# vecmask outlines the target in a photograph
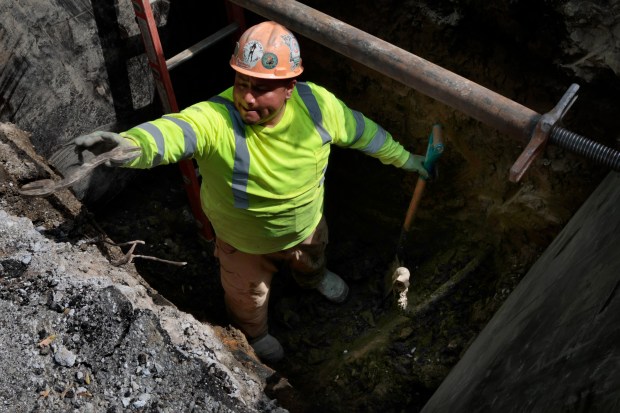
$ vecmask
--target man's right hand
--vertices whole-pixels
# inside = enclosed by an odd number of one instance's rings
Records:
[[[80,136],[74,139],[73,142],[78,150],[86,150],[96,155],[99,155],[119,147],[137,147],[131,140],[127,139],[116,133],[104,131],[97,131],[86,135]],[[106,166],[117,166],[124,163],[115,163],[112,159],[106,163]]]
[[[90,134],[81,136],[74,139],[75,145],[82,148],[94,149],[100,146],[106,146],[108,151],[120,146],[135,146],[127,139],[116,133],[104,131],[97,131]]]

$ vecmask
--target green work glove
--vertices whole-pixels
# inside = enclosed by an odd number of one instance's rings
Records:
[[[411,154],[406,162],[401,168],[405,170],[411,172],[415,172],[419,174],[422,178],[427,179],[429,175],[428,171],[424,168],[423,164],[425,160],[425,156]]]
[[[110,151],[118,147],[136,147],[137,145],[130,140],[123,137],[116,133],[104,131],[97,131],[86,135],[80,136],[74,139],[73,141],[78,151],[83,151],[85,150],[97,155]],[[106,166],[118,166],[123,164],[126,162],[116,162],[112,159],[105,163]]]

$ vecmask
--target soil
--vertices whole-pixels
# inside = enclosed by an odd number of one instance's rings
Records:
[[[335,151],[331,164],[340,166],[328,174],[326,214],[330,225],[329,266],[346,280],[351,289],[349,299],[342,305],[330,304],[316,292],[300,289],[286,272],[275,276],[270,305],[270,330],[282,342],[287,355],[284,361],[274,367],[293,387],[273,394],[289,410],[295,412],[326,411],[418,411],[430,396],[570,215],[570,211],[560,199],[557,206],[531,184],[525,184],[500,205],[493,205],[491,198],[487,210],[464,211],[465,197],[454,199],[453,185],[439,179],[430,184],[400,258],[412,273],[409,301],[411,309],[426,301],[452,280],[459,280],[438,300],[426,305],[412,317],[398,310],[391,295],[385,298],[385,279],[391,272],[409,194],[363,186],[377,175],[389,182],[403,182],[403,191],[414,187],[414,178],[397,170],[391,171],[376,162],[346,151]],[[157,262],[136,260],[136,268],[152,287],[180,308],[202,321],[222,326],[227,324],[217,264],[212,255],[212,245],[198,235],[186,203],[186,198],[176,166],[166,166],[143,172],[119,197],[93,213],[105,233],[118,243],[138,239],[146,241],[136,252],[169,260],[189,262],[185,267],[163,265]],[[476,197],[496,197],[488,187],[481,187]],[[350,184],[352,175],[359,183]],[[397,202],[386,202],[392,196]]]
[[[523,149],[524,142],[519,142],[377,74],[322,47],[301,39],[306,69],[304,78],[327,86],[352,107],[377,120],[412,151],[423,152],[431,126],[439,120],[445,128],[448,149],[440,161],[439,177],[429,184],[400,258],[412,273],[408,314],[397,309],[391,296],[385,297],[385,280],[392,272],[399,234],[416,178],[356,152],[334,148],[326,181],[326,215],[330,229],[329,266],[346,280],[352,290],[344,305],[329,304],[317,292],[300,289],[286,273],[275,276],[270,305],[270,330],[282,343],[288,356],[275,368],[292,386],[274,395],[292,412],[418,411],[532,265],[606,173],[588,161],[550,146],[518,185],[507,181],[508,171]],[[188,266],[180,268],[144,261],[135,265],[149,284],[177,306],[205,322],[227,326],[217,265],[212,256],[213,245],[201,239],[194,228],[175,165],[143,172],[121,195],[94,212],[97,220],[109,236],[118,242],[139,238],[147,242],[141,253],[171,260],[188,261]],[[438,28],[422,17],[403,14],[396,23],[413,29],[388,33],[392,42],[542,112],[552,109],[572,79],[542,56],[549,52],[544,43],[516,49],[507,36],[491,39],[475,27],[480,21],[461,22],[471,29],[467,37],[457,36],[448,25]],[[617,121],[610,115],[619,104],[608,98],[604,85],[593,84],[586,89],[586,102],[577,104],[566,121],[579,132],[595,125],[595,131],[615,130]],[[374,19],[349,22],[376,34],[392,26],[378,16]],[[336,18],[341,9],[322,5]]]
[[[379,122],[407,147],[422,154],[432,123],[443,122],[448,147],[440,162],[438,178],[429,184],[400,258],[413,274],[408,303],[414,314],[401,312],[385,294],[385,278],[391,274],[401,227],[416,177],[353,151],[333,149],[326,184],[326,214],[330,229],[329,266],[350,284],[350,298],[340,306],[325,301],[317,292],[300,289],[285,272],[275,276],[270,305],[270,330],[284,345],[287,356],[275,369],[266,391],[291,412],[418,411],[542,252],[607,172],[591,162],[550,146],[518,185],[507,181],[508,170],[525,145],[511,138],[312,43],[301,40],[307,79],[325,85],[353,107]],[[213,244],[202,239],[194,226],[177,166],[166,166],[136,173],[129,184],[113,198],[82,209],[85,221],[73,221],[65,228],[65,219],[44,200],[25,201],[11,192],[13,199],[4,198],[16,215],[25,216],[36,225],[52,222],[56,239],[74,245],[88,225],[88,236],[105,235],[117,243],[142,240],[135,253],[188,264],[182,267],[137,258],[133,266],[152,293],[199,320],[227,330],[228,325],[216,263],[212,255]],[[372,5],[362,5],[358,15],[377,17],[350,22],[355,26],[388,37],[395,43],[540,112],[550,110],[573,79],[554,65],[551,50],[555,32],[549,26],[548,43],[529,37],[512,39],[513,21],[506,22],[504,35],[490,38],[476,19],[462,21],[459,29],[469,34],[459,37],[449,22],[436,27],[426,14],[404,13],[390,25],[390,16],[375,15]],[[592,82],[565,121],[578,132],[598,132],[613,145],[617,145],[605,132],[618,129],[618,102],[612,96],[618,83]],[[318,2],[337,18],[342,11],[337,2]],[[380,7],[398,9],[394,2],[385,0]],[[231,342],[244,342],[232,334]]]

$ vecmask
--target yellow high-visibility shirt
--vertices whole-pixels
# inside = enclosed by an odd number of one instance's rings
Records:
[[[239,250],[248,253],[261,254],[279,251],[294,246],[309,236],[318,224],[323,214],[324,182],[331,144],[358,149],[388,164],[400,167],[408,160],[409,153],[382,128],[359,112],[350,109],[326,89],[309,82],[298,82],[279,122],[273,127],[243,124],[232,103],[232,87],[208,101],[197,103],[178,113],[166,115],[159,119],[136,126],[122,134],[142,147],[143,155],[126,166],[137,168],[148,168],[193,157],[197,162],[202,179],[201,188],[201,204],[214,228],[216,235]]]

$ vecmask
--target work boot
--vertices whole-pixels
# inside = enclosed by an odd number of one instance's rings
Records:
[[[276,338],[269,334],[265,334],[265,335],[257,339],[251,340],[250,344],[259,358],[264,362],[269,363],[275,363],[281,360],[284,356],[284,352],[283,348],[279,342]]]
[[[319,292],[329,300],[335,303],[342,303],[346,299],[348,295],[349,289],[345,281],[336,274],[328,270],[327,270],[324,277],[316,288]]]

